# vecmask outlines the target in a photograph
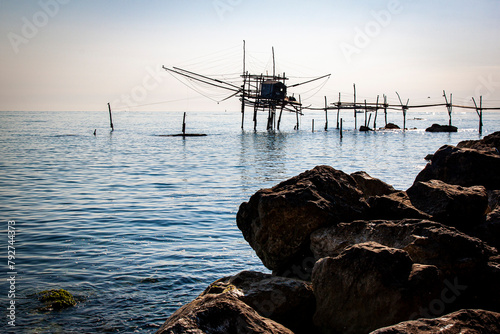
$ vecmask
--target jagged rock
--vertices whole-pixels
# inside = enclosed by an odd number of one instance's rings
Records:
[[[372,129],[367,126],[360,126],[359,131],[364,132],[373,131],[373,129]]]
[[[364,333],[408,319],[413,313],[418,312],[419,305],[425,305],[438,296],[441,286],[438,270],[432,266],[414,265],[408,253],[402,250],[383,246],[373,242],[354,245],[346,249],[338,256],[334,258],[330,257],[323,258],[315,264],[312,277],[314,290],[317,302],[317,307],[313,322],[325,332],[349,334],[354,333]]]
[[[432,216],[433,220],[440,222],[446,225],[453,226],[466,231],[470,230],[484,221],[485,214],[488,207],[488,195],[485,188],[482,186],[463,187],[458,185],[451,185],[439,180],[430,180],[426,182],[417,181],[406,191],[412,204],[418,209]]]
[[[389,195],[375,196],[370,197],[367,201],[370,207],[368,213],[369,219],[393,219],[416,218],[430,218],[430,216],[414,207],[405,191],[398,191]]]
[[[431,124],[433,125],[425,130],[427,132],[456,132],[458,131],[457,127],[449,125],[447,125]]]
[[[393,123],[389,123],[382,129],[399,129],[401,128],[397,125]]]
[[[361,190],[365,198],[373,196],[377,196],[388,195],[397,192],[392,186],[384,182],[379,179],[373,177],[363,171],[352,173],[350,174],[356,182],[357,188]]]
[[[493,312],[479,309],[468,309],[459,311],[434,319],[422,319],[403,322],[392,326],[379,329],[369,334],[432,334],[436,333],[449,334],[463,333],[474,334],[500,333],[500,313]]]
[[[242,203],[237,214],[237,224],[246,239],[267,268],[272,270],[279,275],[296,277],[306,280],[310,278],[310,272],[314,263],[310,261],[309,237],[312,232],[320,228],[344,221],[350,221],[362,218],[365,214],[368,207],[353,177],[343,172],[328,166],[318,166],[269,189],[263,189],[254,194],[248,202]],[[297,274],[297,267],[302,268]]]
[[[291,330],[296,334],[302,333],[307,334],[312,333],[313,329],[312,319],[315,309],[315,299],[312,289],[312,283],[304,281],[251,271],[244,271],[236,275],[220,279],[211,284],[201,295],[228,293],[234,296],[255,310],[262,316],[273,320],[283,325]]]
[[[465,186],[483,185],[487,190],[500,189],[500,155],[494,153],[465,148],[460,148],[448,145],[445,145],[436,151],[431,161],[426,166],[417,176],[415,181],[428,181],[433,179],[437,179],[450,184]]]
[[[471,140],[459,142],[456,147],[463,148],[468,148],[490,152],[500,154],[500,131],[491,134],[487,136],[480,140]]]
[[[230,294],[209,294],[198,297],[190,303],[185,305],[175,312],[160,328],[156,334],[178,334],[191,333],[195,334],[210,333],[218,334],[233,333],[262,333],[285,334],[293,334],[293,332],[282,325],[274,321],[261,316],[256,311],[234,296]]]
[[[490,257],[497,254],[497,250],[489,246],[480,240],[472,237],[455,229],[436,222],[416,219],[406,219],[399,221],[376,220],[372,221],[356,221],[349,223],[342,223],[326,228],[321,229],[311,234],[311,249],[315,258],[338,256],[343,250],[355,244],[373,241],[388,247],[400,249],[407,251],[416,263],[435,265],[448,277],[463,275],[478,274],[484,272]]]

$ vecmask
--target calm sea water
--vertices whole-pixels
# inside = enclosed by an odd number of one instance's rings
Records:
[[[352,113],[345,113],[344,134],[342,141],[335,127],[334,112],[330,116],[329,131],[323,131],[325,117],[321,111],[301,117],[301,130],[294,131],[295,115],[284,114],[280,132],[265,132],[265,114],[259,115],[258,131],[254,132],[249,115],[243,132],[240,128],[241,117],[238,112],[213,113],[203,112],[187,112],[187,132],[208,133],[208,137],[187,138],[158,136],[180,132],[183,112],[114,112],[115,132],[109,133],[108,112],[0,112],[0,210],[2,254],[0,292],[2,315],[0,328],[5,328],[9,286],[7,282],[7,221],[16,221],[16,325],[14,333],[90,333],[94,332],[153,333],[177,308],[193,299],[213,280],[245,270],[267,271],[244,240],[234,221],[239,205],[260,188],[268,187],[320,164],[326,164],[350,173],[361,169],[401,189],[407,189],[426,162],[422,158],[445,144],[455,144],[462,140],[479,138],[477,115],[473,112],[455,112],[453,122],[460,129],[458,133],[432,134],[423,131],[433,123],[448,123],[445,107],[441,109],[408,114],[407,126],[413,130],[364,133],[354,131]],[[42,312],[34,293],[51,288],[65,288],[79,300],[77,307],[55,312]],[[485,113],[483,136],[500,129],[500,113]],[[401,113],[389,113],[389,122],[402,124]],[[312,131],[313,118],[316,130]]]

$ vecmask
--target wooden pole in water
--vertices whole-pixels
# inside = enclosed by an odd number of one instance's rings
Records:
[[[402,101],[397,91],[396,93],[397,95],[401,105],[403,113],[403,131],[407,130],[406,129],[406,113],[408,108],[409,98],[407,101],[406,105],[403,105]]]
[[[379,99],[379,95],[377,95],[376,105],[375,112],[374,120],[373,129],[376,130],[376,122],[378,110]]]
[[[364,126],[367,127],[367,103],[365,98],[364,102],[365,106],[364,121]]]
[[[387,97],[384,93],[383,97],[384,99],[384,110],[385,122],[385,126],[387,126],[387,110],[388,106],[387,101]]]
[[[447,96],[445,92],[445,90],[443,90],[443,96],[444,96],[447,109],[449,117],[449,126],[453,125],[452,124],[452,107],[453,109],[452,102],[452,95],[450,92],[450,101],[448,104]]]
[[[281,107],[279,116],[277,124],[277,128],[278,130],[280,129],[280,125],[282,114],[285,104],[283,103]]]
[[[185,124],[186,116],[186,112],[184,112],[183,119],[182,130],[182,134],[185,135],[186,123]]]
[[[355,125],[355,129],[357,129],[357,118],[356,101],[356,89],[355,84],[353,84],[354,92],[354,115]]]
[[[336,126],[337,124],[336,128],[339,129],[339,116],[341,105],[341,94],[339,91],[339,98],[337,110],[337,121]]]
[[[478,107],[474,98],[473,96],[472,99],[475,105],[476,111],[479,117],[479,133],[481,136],[482,132],[482,128],[483,124],[482,119],[482,96],[480,96],[480,106]]]
[[[110,126],[112,130],[113,131],[114,131],[114,127],[112,119],[112,114],[111,110],[110,103],[108,103],[108,107],[110,120]]]
[[[343,131],[342,129],[343,125],[342,127],[343,121],[342,117],[340,120],[340,139],[344,138],[343,137]]]
[[[243,81],[242,90],[241,111],[242,115],[241,128],[242,130],[244,127],[244,121],[245,103],[245,95],[246,75],[245,62],[246,64],[245,57],[245,40],[243,40]]]
[[[325,95],[324,99],[325,97],[325,126],[324,130],[327,131],[328,127],[328,112],[327,114],[328,108],[327,102],[327,98]]]
[[[299,95],[299,103],[300,107],[296,111],[296,130],[299,130],[299,109],[301,110],[301,95]]]

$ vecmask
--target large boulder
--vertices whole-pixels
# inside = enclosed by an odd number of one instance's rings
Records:
[[[471,140],[459,142],[456,147],[463,148],[468,148],[485,151],[491,152],[495,152],[500,154],[500,131],[491,134],[487,136],[480,140]]]
[[[450,184],[460,185],[465,187],[477,185],[481,185],[488,189],[500,189],[500,155],[495,152],[482,151],[473,149],[455,147],[446,144],[436,151],[432,159],[426,166],[417,176],[415,181],[428,181],[434,179],[440,180]]]
[[[437,268],[433,266],[415,265],[406,251],[388,247],[372,242],[355,245],[344,250],[339,256],[322,258],[315,264],[312,279],[317,302],[317,307],[313,322],[325,332],[330,333],[367,333],[373,330],[409,319],[412,314],[416,313],[421,305],[426,305],[440,294],[441,284]]]
[[[458,185],[451,185],[439,180],[430,180],[425,182],[421,181],[417,181],[406,191],[412,204],[418,209],[432,216],[432,219],[447,225],[456,227],[468,231],[483,222],[488,206],[488,195],[485,188],[482,186],[463,187]]]
[[[237,216],[237,224],[246,239],[267,268],[271,269],[276,274],[286,276],[293,276],[303,279],[309,279],[314,262],[308,261],[311,257],[309,249],[309,237],[311,233],[320,228],[344,221],[350,221],[362,218],[366,213],[368,206],[361,191],[357,188],[357,184],[352,176],[328,166],[319,166],[281,183],[270,189],[263,189],[254,194],[249,201],[241,204]],[[292,268],[302,268],[298,272]]]
[[[349,223],[341,223],[331,227],[321,229],[311,234],[311,249],[315,259],[337,256],[348,247],[361,243],[373,241],[388,247],[404,250],[409,253],[412,259],[417,263],[437,266],[446,276],[451,277],[472,273],[476,275],[484,271],[490,258],[498,253],[496,249],[479,240],[457,230],[439,223],[425,220],[411,219],[398,221],[377,220],[373,221],[356,221]]]
[[[389,220],[397,219],[414,218],[429,219],[431,216],[416,208],[413,204],[405,191],[398,191],[396,192],[379,196],[373,196],[367,199],[367,203],[369,204],[369,210],[367,216],[371,219],[391,219]]]
[[[424,319],[402,322],[392,326],[379,329],[369,334],[435,334],[433,333],[450,334],[463,333],[474,334],[500,333],[500,313],[493,312],[479,309],[465,309],[434,319]]]
[[[231,294],[255,310],[262,316],[273,320],[283,325],[291,330],[296,334],[302,333],[307,334],[312,333],[313,329],[312,319],[315,309],[315,298],[312,289],[312,283],[304,281],[251,271],[244,271],[236,275],[220,279],[211,284],[200,296],[211,294]]]
[[[388,195],[397,192],[392,186],[378,179],[371,176],[367,173],[363,171],[359,171],[350,174],[356,182],[357,188],[361,190],[365,198],[372,196],[379,196]]]
[[[159,334],[178,334],[191,333],[196,334],[211,333],[215,334],[236,333],[262,333],[285,334],[293,334],[293,332],[277,322],[261,316],[252,308],[231,294],[207,294],[197,298],[190,303],[185,305],[175,312],[160,328],[156,333]]]

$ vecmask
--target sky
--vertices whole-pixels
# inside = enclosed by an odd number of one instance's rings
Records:
[[[245,70],[258,74],[272,71],[272,50],[274,46],[277,73],[286,73],[291,83],[330,73],[330,78],[292,89],[288,93],[301,95],[304,104],[323,107],[325,95],[331,102],[337,101],[340,92],[343,101],[352,101],[355,82],[358,100],[375,101],[377,96],[387,95],[390,102],[397,103],[396,91],[412,104],[444,101],[443,92],[453,93],[453,103],[472,105],[471,97],[483,96],[485,106],[500,106],[500,0],[358,0],[320,0],[316,1],[280,0],[165,0],[161,1],[133,0],[0,0],[0,111],[92,111],[107,110],[107,102],[116,110],[202,111],[239,110],[237,97],[222,101],[230,92],[186,82],[161,69],[174,66],[237,83],[243,70],[243,40],[246,48]]]

